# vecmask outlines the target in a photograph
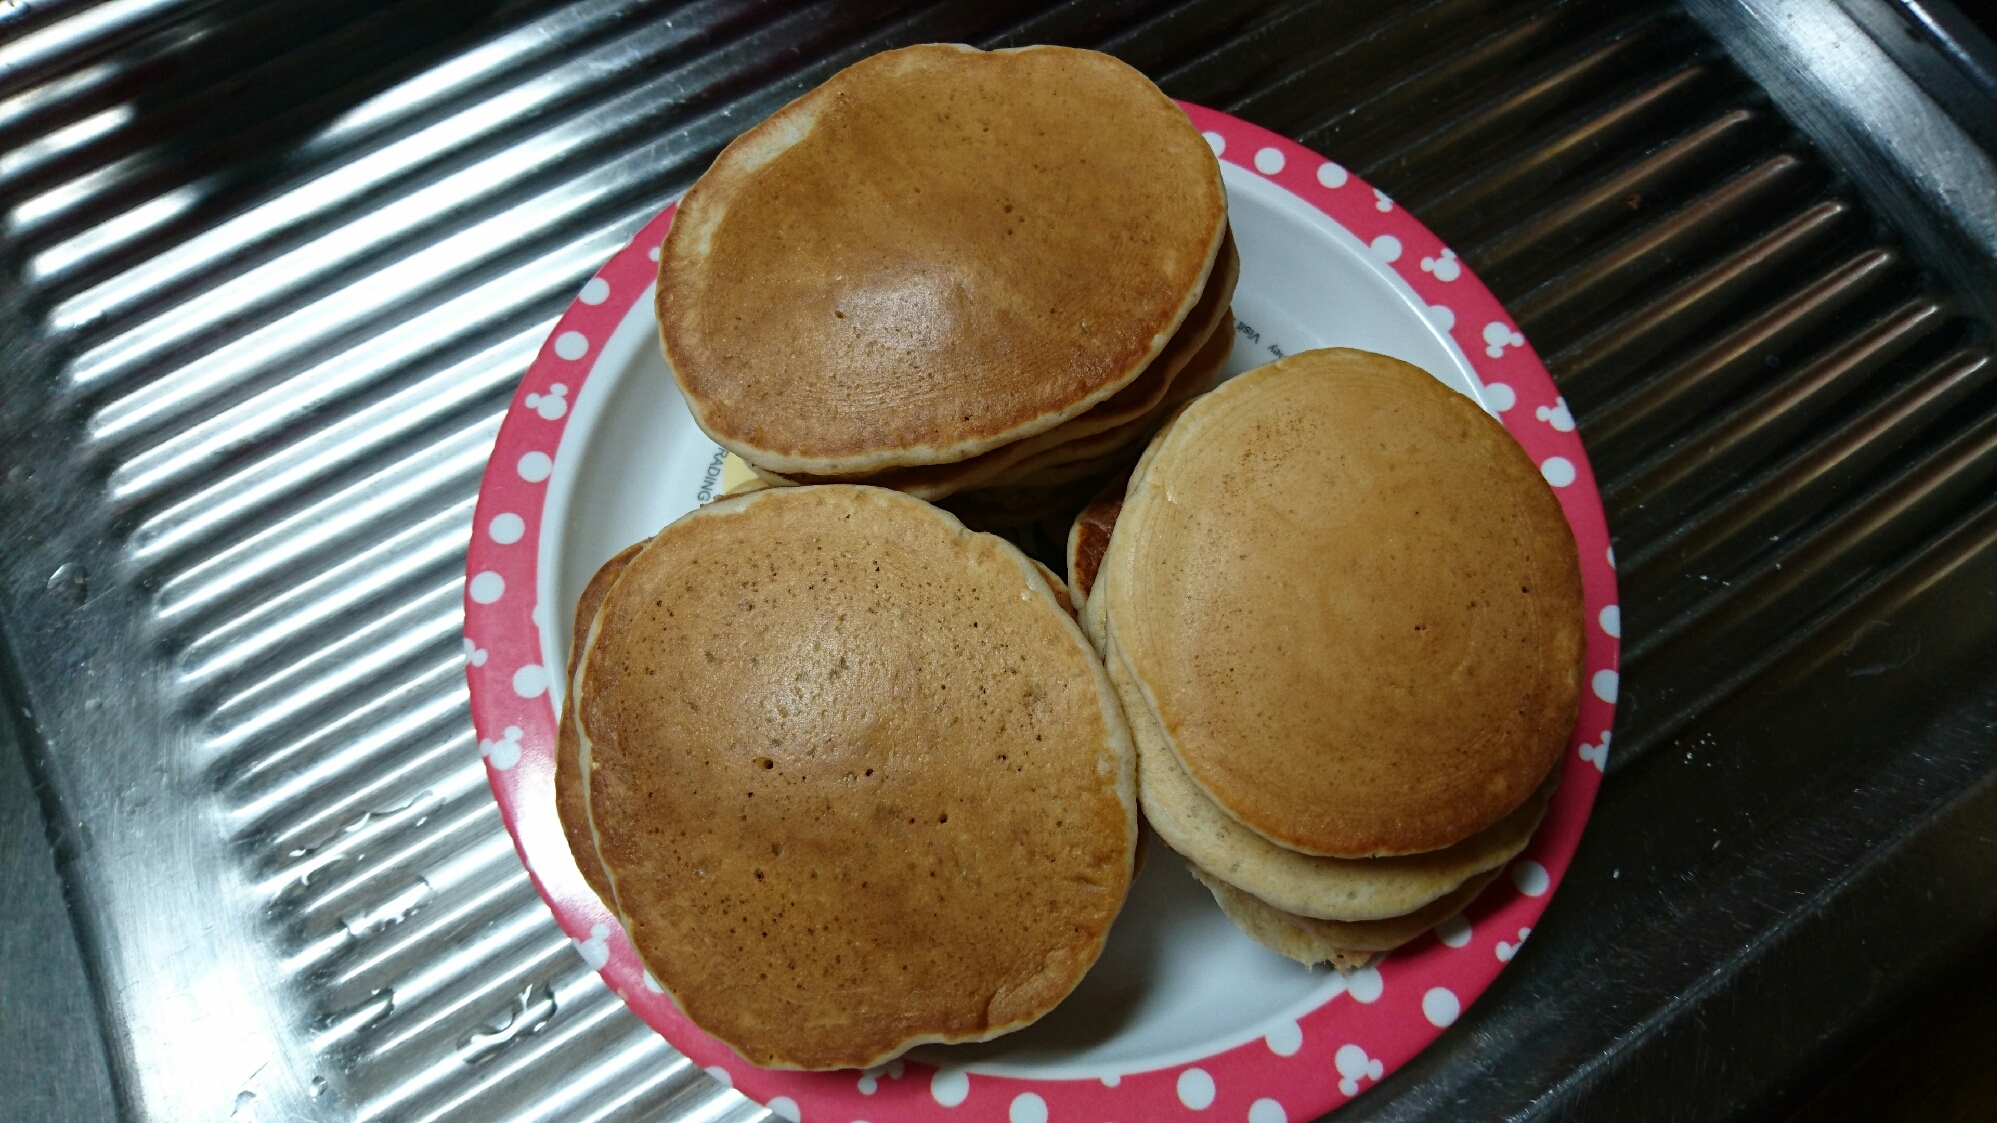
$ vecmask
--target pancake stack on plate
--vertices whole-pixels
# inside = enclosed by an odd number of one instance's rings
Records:
[[[1083,511],[1070,536],[1070,585],[1123,704],[1138,749],[1141,809],[1162,840],[1187,858],[1228,915],[1254,939],[1300,962],[1359,966],[1460,910],[1526,844],[1546,809],[1579,702],[1584,610],[1575,546],[1559,504],[1529,458],[1496,420],[1419,368],[1384,356],[1340,349],[1302,353],[1247,373],[1182,409],[1147,448],[1123,493],[1112,488]]]
[[[1137,832],[1135,753],[1118,701],[1097,657],[1040,567],[1011,545],[915,498],[878,488],[837,485],[770,489],[702,507],[605,565],[584,595],[558,771],[558,807],[581,866],[619,916],[644,964],[692,1020],[759,1066],[810,1069],[870,1067],[922,1043],[984,1040],[1029,1024],[1067,996],[1098,957],[1130,885]]]
[[[1217,159],[1181,109],[1137,71],[1104,54],[1049,46],[986,52],[963,46],[927,45],[883,53],[851,66],[736,139],[686,195],[662,248],[656,310],[664,355],[699,427],[773,484],[867,483],[956,504],[962,512],[992,526],[1034,521],[1128,465],[1172,410],[1214,383],[1234,337],[1229,306],[1238,272]]]

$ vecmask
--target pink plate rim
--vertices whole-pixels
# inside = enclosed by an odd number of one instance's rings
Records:
[[[1297,143],[1216,110],[1183,105],[1221,159],[1258,173],[1344,226],[1409,285],[1469,359],[1500,418],[1553,486],[1578,542],[1589,623],[1583,700],[1554,804],[1530,846],[1461,917],[1348,980],[1341,994],[1261,1037],[1195,1061],[1099,1079],[1033,1079],[937,1068],[912,1060],[869,1072],[803,1073],[757,1069],[692,1024],[649,978],[614,919],[584,883],[569,852],[552,802],[556,722],[548,694],[560,672],[544,666],[536,592],[546,486],[569,414],[599,350],[655,279],[657,251],[674,209],[656,216],[588,282],[550,334],[516,391],[481,482],[467,562],[464,636],[471,712],[492,791],[528,874],[583,958],[637,1015],[711,1075],[788,1119],[817,1123],[910,1123],[943,1119],[980,1123],[1025,1123],[1138,1115],[1152,1121],[1212,1118],[1268,1123],[1315,1118],[1372,1086],[1424,1048],[1487,988],[1536,923],[1576,849],[1601,779],[1614,718],[1620,630],[1613,556],[1599,492],[1573,420],[1545,367],[1500,304],[1453,252],[1383,192]]]

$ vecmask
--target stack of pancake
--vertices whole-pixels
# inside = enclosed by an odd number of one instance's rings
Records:
[[[848,68],[739,137],[685,196],[661,252],[657,307],[663,353],[699,427],[773,484],[866,483],[941,502],[985,525],[1023,524],[1077,504],[1107,476],[1129,465],[1170,411],[1213,384],[1234,338],[1229,306],[1238,272],[1217,158],[1181,109],[1138,72],[1105,54],[1049,46],[986,52],[963,46],[927,45],[882,53]]]
[[[770,489],[709,504],[607,562],[581,597],[556,769],[557,806],[580,867],[621,920],[644,964],[691,1019],[759,1066],[812,1069],[872,1066],[921,1043],[984,1040],[1031,1023],[1067,996],[1099,955],[1131,882],[1137,831],[1134,747],[1103,666],[1065,607],[1060,582],[1010,544],[919,500],[886,489],[836,485]]]
[[[1070,583],[1087,631],[1103,656],[1137,744],[1141,809],[1162,840],[1188,859],[1226,913],[1254,939],[1301,962],[1359,966],[1460,910],[1524,846],[1544,813],[1575,717],[1582,671],[1583,602],[1574,541],[1556,499],[1530,459],[1495,419],[1420,369],[1384,356],[1342,349],[1302,353],[1243,375],[1182,409],[1151,443],[1122,493],[1112,489],[1086,508],[1070,533]]]

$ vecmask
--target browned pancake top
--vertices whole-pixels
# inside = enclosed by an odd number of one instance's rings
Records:
[[[916,500],[877,488],[830,486],[776,489],[714,504],[671,525],[632,561],[604,604],[585,665],[579,712],[592,757],[590,809],[617,901],[644,962],[694,1020],[757,1064],[809,1068],[868,1066],[922,1041],[980,1039],[1033,1020],[1065,996],[1095,959],[1128,889],[1135,833],[1134,774],[1128,735],[1099,663],[1023,553]]]
[[[1115,393],[1145,369],[1198,298],[1224,229],[1226,204],[1216,159],[1180,109],[1137,71],[1105,54],[1049,46],[986,53],[958,46],[928,45],[881,53],[844,70],[737,139],[685,197],[663,248],[657,302],[664,349],[698,422],[721,443],[770,471],[852,476],[902,465],[953,462],[1052,426]]]
[[[1302,353],[1251,372],[1193,403],[1160,437],[1126,500],[1099,576],[1108,626],[1187,771],[1214,801],[1251,829],[1290,849],[1345,858],[1420,852],[1450,845],[1500,820],[1542,782],[1570,737],[1582,678],[1583,602],[1574,542],[1558,502],[1530,459],[1495,419],[1418,368],[1384,356],[1340,349]]]

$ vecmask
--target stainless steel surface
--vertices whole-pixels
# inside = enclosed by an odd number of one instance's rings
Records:
[[[1588,1107],[1635,1117],[1717,1118],[1762,1107],[1809,1065],[1810,1026],[1752,1023],[1717,1061],[1710,1026],[1742,1024],[1753,987],[1798,979],[1826,1024],[1854,1024],[1915,973],[1997,925],[1997,907],[1920,870],[1938,852],[1974,877],[1997,786],[1997,615],[1984,602],[1997,553],[1997,412],[1983,275],[1996,258],[1978,153],[1942,115],[1890,136],[1844,80],[1880,84],[1895,111],[1921,103],[1865,57],[1840,9],[1699,0],[1700,28],[1670,6],[1488,0],[1083,4],[584,0],[568,3],[118,1],[17,6],[0,18],[0,355],[0,617],[33,769],[68,836],[58,854],[99,1001],[122,1113],[133,1120],[726,1120],[762,1114],[692,1069],[586,972],[527,885],[485,789],[460,677],[459,591],[473,492],[507,395],[568,294],[735,133],[845,63],[895,43],[1073,41],[1119,51],[1179,95],[1236,112],[1316,146],[1393,193],[1490,281],[1547,358],[1601,470],[1623,570],[1626,665],[1610,775],[1588,841],[1546,923],[1490,995],[1418,1061],[1346,1110],[1347,1117],[1547,1117]],[[1822,973],[1889,937],[1895,954],[1841,992]],[[1690,1057],[1705,1058],[1684,1100],[1661,1094]],[[1919,931],[1879,927],[1878,901]]]
[[[1801,4],[1770,0],[1687,0],[1686,9],[1727,43],[1741,65],[1852,180],[1957,291],[1966,305],[1986,319],[1997,317],[1997,156],[1978,143],[1970,128],[1988,133],[1997,104],[1967,81],[1938,87],[1962,95],[1949,101],[1965,114],[1960,121],[1845,9],[1836,4]],[[1869,5],[1853,4],[1853,10],[1866,15]],[[1975,31],[1958,17],[1965,34]]]
[[[0,925],[0,988],[0,1123],[46,1123],[57,1120],[109,1120],[113,1114],[112,1090],[93,996],[71,928],[47,830],[9,720],[0,716],[0,897],[7,917]]]

